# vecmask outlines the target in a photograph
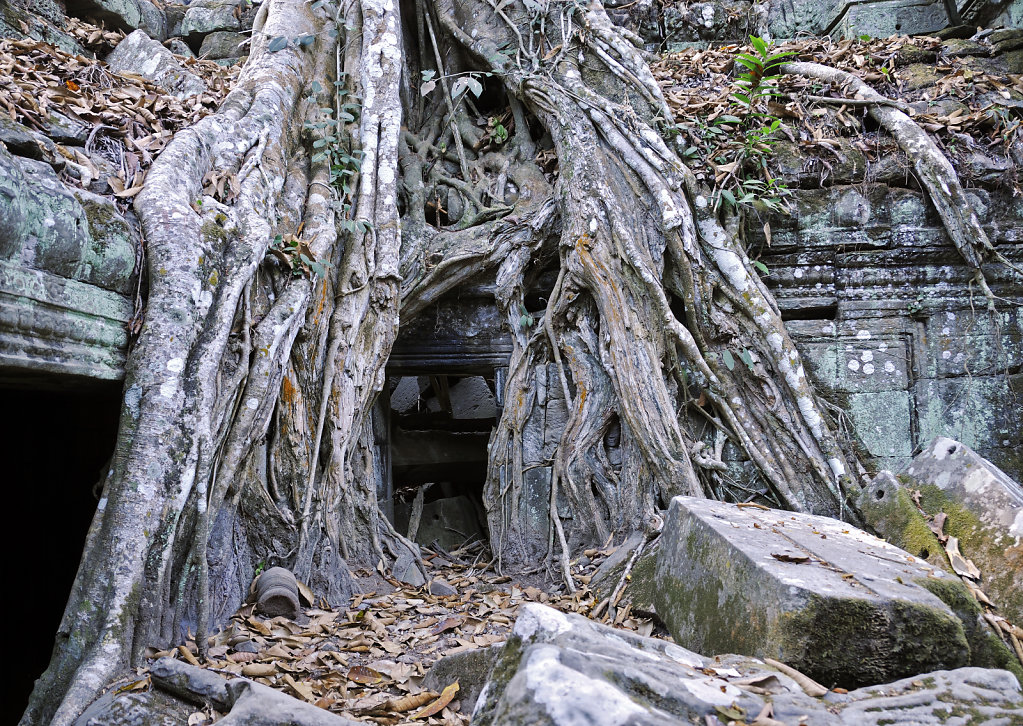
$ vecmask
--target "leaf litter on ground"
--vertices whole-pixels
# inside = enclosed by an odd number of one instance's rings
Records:
[[[542,579],[535,576],[519,582],[495,572],[492,563],[473,563],[427,551],[424,561],[431,577],[452,584],[459,592],[447,597],[431,595],[428,583],[418,589],[365,570],[356,571],[356,580],[364,591],[355,595],[346,610],[308,607],[299,623],[283,617],[265,619],[254,613],[252,605],[243,606],[223,630],[209,639],[210,661],[200,665],[230,678],[240,674],[352,720],[395,726],[402,724],[441,724],[459,726],[468,723],[473,705],[458,701],[457,682],[447,683],[439,694],[421,685],[430,666],[442,657],[505,642],[522,603],[539,602],[563,611],[589,616],[597,604],[596,596],[585,586],[596,568],[615,548],[588,551],[584,565],[575,564],[573,569],[582,588],[572,595],[542,587]],[[655,627],[649,619],[635,616],[625,606],[599,619],[614,627],[650,635]],[[148,652],[151,658],[170,656],[197,663],[195,642],[190,640],[175,649]],[[476,545],[479,557],[485,554],[481,545]]]

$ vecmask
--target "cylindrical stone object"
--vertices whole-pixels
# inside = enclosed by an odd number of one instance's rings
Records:
[[[257,612],[270,617],[283,616],[293,619],[297,618],[300,613],[300,607],[297,581],[292,572],[282,567],[273,567],[261,574],[256,582],[256,594]]]

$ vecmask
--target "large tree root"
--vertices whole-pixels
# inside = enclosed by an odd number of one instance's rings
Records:
[[[781,65],[783,72],[832,83],[870,104],[868,113],[888,131],[910,159],[917,177],[937,211],[952,242],[973,272],[973,278],[985,295],[990,310],[995,310],[995,297],[987,283],[982,267],[985,262],[996,259],[1014,268],[992,245],[952,165],[926,132],[893,102],[877,92],[854,74],[814,63],[794,62]]]

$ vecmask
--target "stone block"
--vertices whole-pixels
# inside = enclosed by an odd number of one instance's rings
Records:
[[[829,693],[820,699],[808,697],[790,677],[753,658],[731,655],[710,659],[672,643],[609,628],[574,614],[565,614],[538,604],[523,604],[510,637],[498,653],[473,711],[473,726],[516,726],[523,724],[570,726],[671,725],[714,723],[811,724],[815,726],[862,725],[871,726],[951,723],[952,714],[969,713],[977,723],[1014,724],[1023,714],[1023,698],[1014,676],[1006,671],[970,668],[921,674],[880,687],[864,688],[843,694]],[[472,665],[455,663],[446,672],[448,681]],[[774,712],[768,721],[757,717],[769,701]],[[489,659],[477,668],[488,668]]]
[[[435,542],[445,549],[450,550],[459,547],[469,539],[485,540],[479,521],[476,507],[467,496],[445,498],[424,504],[416,539],[418,543],[428,546]]]
[[[832,27],[836,34],[846,37],[858,36],[864,34],[876,38],[882,38],[900,34],[907,35],[930,33],[944,28],[950,23],[944,4],[939,0],[845,0],[839,18],[833,23]]]
[[[936,567],[952,573],[942,545],[930,528],[929,523],[914,500],[921,498],[912,484],[903,484],[889,471],[881,471],[861,493],[857,502],[860,511],[870,529],[892,544],[916,555]],[[964,585],[953,577],[947,581],[927,580],[927,586],[954,611],[962,623],[970,648],[970,666],[1008,669],[1023,681],[1023,665],[986,620],[980,604]]]
[[[898,460],[904,462],[908,461],[913,452],[912,427],[912,401],[908,391],[879,391],[875,392],[852,394],[848,395],[848,413],[852,420],[857,437],[864,445],[872,456]]]
[[[157,41],[153,40],[143,30],[136,30],[122,40],[108,56],[106,61],[114,71],[134,73],[148,79],[177,98],[182,99],[202,93],[206,90],[206,85],[200,78],[190,72],[175,58],[173,53]]]
[[[735,652],[783,661],[825,684],[850,688],[879,683],[932,670],[966,665],[970,658],[964,628],[954,612],[923,585],[930,579],[952,581],[949,576],[915,557],[846,523],[824,517],[772,510],[764,510],[687,497],[673,498],[661,539],[657,568],[655,606],[678,645],[706,653]]]
[[[94,286],[0,260],[0,375],[14,372],[116,380],[122,378],[127,345],[126,324],[132,315],[132,302],[121,295]]]
[[[69,13],[81,17],[89,17],[105,22],[108,26],[129,32],[140,29],[145,31],[149,36],[162,40],[167,37],[168,28],[164,12],[156,5],[148,0],[71,0],[67,3]]]
[[[590,586],[599,601],[612,596],[621,579],[626,566],[641,545],[644,547],[636,558],[631,571],[631,578],[624,587],[619,606],[631,605],[634,612],[647,613],[655,613],[655,575],[659,539],[649,544],[645,544],[645,535],[639,531],[616,549],[614,553],[607,558],[593,574],[590,581]]]
[[[1006,376],[968,376],[952,379],[920,379],[914,384],[913,393],[917,418],[918,442],[929,441],[939,436],[953,437],[965,445],[982,452],[985,458],[1000,458],[999,465],[1014,475],[1023,469],[1019,460],[1019,451],[1023,443],[1023,407],[1007,404],[1007,400],[1023,391],[1023,377],[1018,374]],[[992,450],[1003,449],[1005,454],[993,457]]]
[[[452,409],[452,417],[456,419],[477,419],[494,418],[496,414],[496,404],[494,396],[483,376],[472,376],[463,379],[452,385],[449,392]]]
[[[910,485],[921,490],[921,506],[927,514],[935,515],[942,511],[947,515],[945,533],[959,538],[961,553],[974,562],[981,571],[981,588],[998,606],[1001,613],[1016,625],[1023,622],[1023,488],[997,467],[963,444],[945,437],[937,437],[916,457],[904,473],[911,480]]]
[[[236,59],[240,56],[248,54],[247,46],[241,45],[249,40],[248,36],[242,33],[226,30],[211,32],[203,39],[199,53],[199,57],[213,59]]]
[[[190,3],[181,21],[177,34],[191,40],[200,38],[210,33],[223,30],[236,32],[241,30],[241,21],[236,12],[238,5],[237,0],[200,0]]]
[[[922,361],[921,376],[928,378],[941,378],[963,376],[995,376],[1007,370],[1018,368],[1023,362],[1023,330],[1019,327],[1023,317],[1017,308],[999,311],[994,319],[981,305],[974,309],[947,309],[927,318],[920,341],[926,351]]]
[[[98,699],[74,722],[74,726],[135,726],[143,724],[147,726],[179,726],[187,721],[189,716],[196,710],[196,706],[162,691],[154,689],[143,692],[119,692],[115,689],[105,694]]]

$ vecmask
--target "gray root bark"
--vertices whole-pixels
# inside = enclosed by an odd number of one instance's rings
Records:
[[[147,242],[150,286],[146,322],[130,357],[117,450],[48,669],[37,684],[22,723],[70,724],[118,670],[139,663],[146,646],[179,641],[183,619],[192,620],[202,652],[214,594],[208,564],[215,559],[236,590],[247,585],[257,558],[274,558],[291,566],[329,601],[342,606],[351,591],[337,506],[345,507],[345,521],[388,531],[376,519],[375,489],[364,492],[354,483],[365,467],[362,433],[397,326],[399,234],[396,203],[397,147],[401,113],[396,81],[402,60],[400,22],[393,3],[371,0],[350,6],[347,69],[365,108],[356,138],[364,140],[364,159],[353,210],[371,226],[364,236],[340,241],[327,162],[313,162],[305,122],[318,120],[316,109],[332,103],[333,94],[312,89],[334,88],[338,42],[327,32],[338,10],[328,4],[317,11],[301,0],[273,0],[252,44],[252,52],[239,82],[219,112],[178,135],[155,163],[136,202]],[[277,272],[263,264],[273,234],[297,232],[316,260],[334,261],[337,277],[319,281]],[[332,444],[326,474],[311,474],[318,449],[308,434],[321,398],[329,398],[327,432]],[[241,190],[230,204],[203,195],[203,179],[210,172],[235,174]],[[315,35],[315,44],[269,53],[266,46],[272,38]],[[222,521],[221,549],[242,548],[237,562],[224,562],[226,552],[206,552],[218,519]],[[379,541],[376,529],[361,539]],[[324,367],[333,373],[321,388]]]
[[[491,274],[513,344],[501,418],[492,436],[484,496],[493,548],[503,566],[557,566],[570,589],[569,553],[644,528],[676,493],[760,501],[855,520],[853,473],[862,470],[820,405],[769,291],[754,272],[736,233],[738,221],[714,216],[709,195],[655,130],[672,116],[640,52],[611,24],[599,3],[530,5],[420,0],[403,23],[392,0],[362,0],[347,7],[344,51],[327,31],[340,9],[293,0],[269,0],[242,77],[220,112],[178,135],[155,163],[135,204],[147,239],[150,287],[146,324],[130,357],[117,449],[48,670],[37,685],[23,724],[69,724],[117,670],[140,662],[145,647],[180,641],[183,625],[193,624],[202,650],[208,623],[222,622],[243,596],[257,561],[287,565],[331,603],[343,606],[349,587],[346,560],[370,566],[418,549],[382,516],[377,505],[371,409],[397,329],[465,282]],[[351,195],[334,184],[327,162],[312,160],[319,110],[338,101],[329,91],[339,79],[363,99],[358,128],[345,128],[364,155]],[[446,81],[425,99],[416,84],[423,69],[443,76],[489,71],[509,133],[497,144],[474,123],[478,111]],[[568,410],[563,435],[548,458],[536,458],[537,377],[542,375]],[[293,274],[264,260],[274,234],[299,236],[315,260],[333,263],[324,279]],[[954,175],[920,143],[921,168],[961,211]],[[986,258],[976,219],[966,216],[949,227],[968,260]],[[232,201],[203,196],[203,178],[212,172],[236,174],[241,191]],[[544,309],[523,316],[528,292],[545,269],[557,275]],[[723,459],[725,449],[755,466],[757,476],[740,482]],[[269,40],[309,33],[316,43],[269,53]],[[878,106],[897,134],[916,139],[892,108]],[[361,224],[357,233],[340,232],[339,210]],[[536,159],[557,159],[553,183]],[[793,72],[825,73],[805,64],[787,64]],[[549,481],[527,475],[535,468],[551,470]]]

